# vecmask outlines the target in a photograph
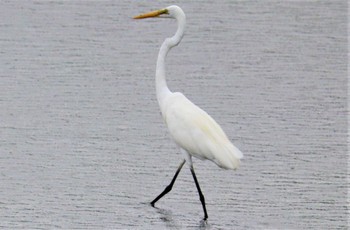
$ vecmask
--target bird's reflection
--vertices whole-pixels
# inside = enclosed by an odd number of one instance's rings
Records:
[[[167,229],[182,229],[187,225],[186,229],[188,226],[187,224],[183,224],[179,223],[176,219],[176,217],[174,218],[173,212],[170,210],[165,209],[156,207],[154,207],[157,211],[157,212],[160,216],[160,220],[162,220],[166,226]],[[208,224],[208,220],[200,220],[197,226],[194,222],[193,229],[202,229],[200,230],[206,229],[210,229],[210,225]]]

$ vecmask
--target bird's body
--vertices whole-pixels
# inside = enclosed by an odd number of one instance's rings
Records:
[[[231,143],[222,129],[215,121],[212,117],[185,97],[182,93],[176,92],[171,94],[165,98],[162,113],[165,122],[168,128],[170,134],[176,143],[189,154],[198,158],[210,160],[214,162],[219,166],[226,169],[235,169],[239,166],[240,160],[238,159],[242,158],[242,153]]]
[[[185,15],[181,8],[177,6],[170,6],[160,10],[154,11],[134,17],[135,19],[139,19],[151,17],[157,17],[163,15],[176,19],[178,24],[177,30],[174,37],[166,38],[161,47],[158,55],[156,71],[156,86],[157,98],[163,118],[168,128],[170,135],[179,147],[187,153],[187,158],[190,163],[190,167],[200,198],[204,212],[204,220],[208,218],[205,203],[205,201],[195,174],[192,162],[192,156],[202,159],[211,160],[220,167],[226,169],[237,169],[240,164],[240,160],[243,156],[240,150],[233,145],[217,122],[203,110],[194,104],[181,93],[177,92],[171,92],[168,87],[166,82],[165,65],[165,60],[167,55],[171,48],[179,44],[184,34],[186,19]],[[162,197],[170,191],[180,171],[186,160],[184,160],[180,165],[172,181],[160,195],[151,202],[152,206]]]

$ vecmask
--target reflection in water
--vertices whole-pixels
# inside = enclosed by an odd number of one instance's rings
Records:
[[[173,212],[170,210],[169,210],[156,207],[153,208],[157,209],[157,212],[160,216],[160,218],[164,223],[168,230],[169,229],[182,229],[184,228],[182,224],[180,224],[178,218],[173,216]],[[200,220],[197,227],[199,227],[196,229],[200,229],[202,230],[206,229],[210,229],[211,227],[208,220],[204,221],[205,220]],[[195,226],[194,227],[195,229]]]
[[[163,208],[154,207],[157,211],[158,214],[160,214],[160,219],[164,222],[166,227],[169,229],[181,229],[181,225],[175,220],[174,220],[172,211],[171,210],[161,209]]]

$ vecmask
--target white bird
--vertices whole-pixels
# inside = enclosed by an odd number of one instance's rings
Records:
[[[232,144],[220,126],[216,123],[214,119],[179,92],[171,92],[167,86],[165,74],[165,60],[167,55],[171,48],[178,45],[182,39],[184,35],[186,21],[186,17],[183,11],[180,7],[174,5],[165,8],[136,16],[133,19],[139,19],[163,16],[177,19],[178,28],[174,36],[166,39],[162,44],[158,56],[156,70],[156,88],[157,98],[163,118],[167,126],[172,138],[181,149],[186,153],[186,157],[190,164],[190,169],[196,185],[202,205],[204,213],[204,220],[208,219],[204,196],[201,190],[193,167],[192,156],[202,159],[211,160],[220,167],[226,169],[237,169],[240,164],[240,160],[243,156],[240,150]],[[154,207],[155,203],[172,189],[174,183],[181,169],[187,160],[185,158],[178,168],[171,182],[160,195],[153,200],[150,204]]]

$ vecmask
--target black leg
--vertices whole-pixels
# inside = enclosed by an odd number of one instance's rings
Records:
[[[150,204],[154,207],[154,204],[161,198],[166,194],[171,191],[171,190],[176,179],[178,175],[186,161],[187,160],[183,160],[183,161],[178,168],[172,180],[169,185],[165,188],[163,192],[154,199]]]
[[[191,164],[191,168],[190,169],[194,180],[199,194],[200,201],[201,201],[204,213],[204,219],[202,220],[207,220],[208,217],[205,203],[205,199],[200,187],[196,176],[195,173],[193,166]]]

